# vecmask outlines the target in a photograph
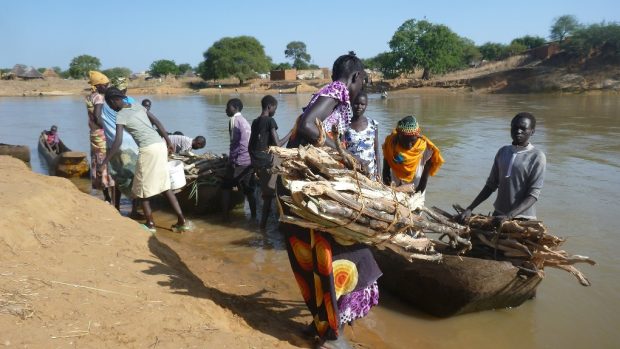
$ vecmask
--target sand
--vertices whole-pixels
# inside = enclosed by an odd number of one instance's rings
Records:
[[[98,199],[80,192],[69,180],[32,173],[20,160],[0,155],[0,345],[33,348],[47,348],[68,346],[98,348],[186,348],[286,348],[295,346],[252,328],[240,317],[215,303],[201,280],[193,276],[170,248],[142,229],[136,222],[121,216],[109,205]]]

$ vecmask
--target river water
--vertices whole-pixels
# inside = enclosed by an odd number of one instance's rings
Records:
[[[536,298],[517,308],[482,312],[441,319],[425,316],[384,293],[380,304],[348,334],[369,348],[616,348],[620,346],[620,261],[618,257],[620,246],[616,225],[620,208],[620,98],[616,95],[477,95],[444,93],[395,95],[386,100],[371,95],[366,115],[380,122],[380,135],[383,140],[399,118],[412,114],[417,116],[424,132],[443,152],[446,162],[437,175],[428,181],[427,203],[448,209],[454,203],[468,205],[484,184],[497,149],[510,142],[509,121],[519,111],[531,111],[539,120],[532,142],[547,154],[547,171],[544,190],[537,205],[538,213],[554,234],[569,238],[563,247],[571,253],[590,256],[598,262],[597,266],[577,265],[592,281],[592,287],[582,287],[569,273],[548,268]],[[197,230],[179,237],[163,231],[160,237],[171,244],[193,272],[207,283],[219,274],[223,280],[233,272],[237,280],[224,284],[232,294],[243,294],[267,290],[270,299],[302,309],[300,297],[291,274],[276,223],[272,221],[267,232],[261,233],[243,210],[237,210],[235,225],[221,225],[214,216],[191,217]],[[88,151],[88,134],[84,104],[78,97],[48,97],[44,98],[0,98],[0,143],[27,144],[32,148],[32,169],[43,174],[47,168],[36,152],[37,137],[41,130],[55,123],[64,142],[75,150]],[[148,96],[153,102],[152,110],[170,131],[179,130],[190,136],[202,134],[207,138],[207,150],[219,153],[227,152],[228,132],[224,106],[230,95],[214,96]],[[281,135],[285,134],[309,99],[309,95],[280,95],[276,117]],[[307,321],[306,313],[292,315],[259,298],[257,305],[284,322],[295,317],[293,325]],[[260,112],[260,96],[242,95],[245,106],[243,112],[249,120]],[[478,208],[483,212],[491,212],[491,199]],[[160,213],[158,219],[172,222],[173,218],[167,213]],[[284,331],[275,331],[275,335],[293,342]],[[202,261],[207,255],[214,264]]]

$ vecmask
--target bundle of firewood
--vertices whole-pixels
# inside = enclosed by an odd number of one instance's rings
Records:
[[[207,179],[211,181],[219,183],[225,175],[228,162],[227,155],[216,155],[212,153],[206,153],[199,155],[185,155],[173,154],[169,156],[170,159],[181,160],[184,164],[184,170],[187,183],[189,184],[199,179]]]
[[[441,255],[434,250],[432,241],[424,235],[422,231],[429,231],[448,236],[451,246],[464,252],[470,248],[472,243],[460,236],[467,234],[468,228],[441,218],[439,214],[423,206],[423,197],[419,194],[399,192],[383,184],[369,179],[357,171],[348,169],[341,163],[343,159],[342,155],[328,148],[320,148],[309,145],[295,149],[272,147],[269,151],[280,159],[280,164],[275,170],[281,177],[284,184],[291,192],[291,196],[281,196],[281,201],[294,216],[282,214],[279,219],[283,222],[327,232],[333,235],[336,240],[344,243],[357,242],[376,246],[380,248],[387,247],[411,258],[441,260]]]
[[[577,263],[597,264],[587,256],[577,255],[570,255],[565,251],[559,248],[565,240],[549,233],[547,228],[541,221],[525,220],[516,219],[504,222],[498,228],[494,223],[494,218],[489,216],[475,215],[468,220],[473,248],[472,253],[484,257],[485,251],[488,257],[491,253],[494,259],[510,261],[516,266],[527,272],[535,273],[543,277],[543,267],[552,267],[566,271],[574,275],[583,286],[590,286],[590,281],[573,265]]]

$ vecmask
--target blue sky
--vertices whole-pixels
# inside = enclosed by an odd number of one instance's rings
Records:
[[[177,63],[189,63],[195,67],[202,59],[202,53],[220,38],[227,36],[250,35],[258,39],[275,62],[285,62],[284,50],[287,43],[296,40],[305,41],[315,64],[329,67],[336,57],[352,49],[361,57],[370,57],[388,49],[388,42],[399,25],[409,18],[423,19],[447,25],[459,35],[470,38],[479,44],[489,41],[507,43],[514,38],[528,34],[547,37],[553,18],[566,14],[574,14],[583,23],[620,20],[620,5],[614,0],[564,1],[541,0],[501,1],[443,1],[387,0],[364,1],[321,0],[309,1],[282,0],[244,1],[231,0],[219,1],[157,1],[153,0],[55,1],[20,0],[3,2],[0,6],[0,31],[1,35],[0,68],[11,67],[17,62],[38,67],[59,66],[65,70],[73,57],[83,54],[89,54],[100,58],[103,68],[122,66],[138,71],[146,70],[155,59],[173,59]]]

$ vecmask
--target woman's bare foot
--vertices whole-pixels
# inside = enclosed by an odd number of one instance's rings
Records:
[[[316,347],[319,349],[353,349],[353,348],[349,343],[344,336],[341,335],[338,339],[334,340],[326,340],[321,344],[320,344]]]

